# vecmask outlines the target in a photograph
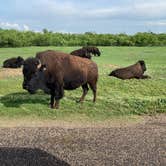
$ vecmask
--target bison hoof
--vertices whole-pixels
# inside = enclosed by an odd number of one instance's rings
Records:
[[[53,109],[56,107],[54,105],[50,105],[50,108]]]
[[[54,105],[50,105],[50,108],[53,109],[58,109],[58,107]]]
[[[50,106],[51,109],[58,109],[60,107],[58,106]]]
[[[58,103],[54,103],[52,106],[51,103],[49,105],[51,109],[58,109],[59,108],[59,104]]]
[[[55,105],[54,107],[55,109],[59,109],[59,105]]]
[[[76,99],[76,103],[83,103],[83,100],[79,100],[81,99],[77,100]]]

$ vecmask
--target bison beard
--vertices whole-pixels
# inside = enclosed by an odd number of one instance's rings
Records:
[[[38,89],[43,89],[45,92],[48,88],[49,90],[51,95],[51,99],[50,105],[51,103],[51,108],[58,108],[60,99],[64,96],[64,89],[68,90],[72,90],[82,86],[83,92],[83,93],[79,101],[79,102],[83,102],[84,99],[88,91],[88,85],[89,85],[93,92],[94,97],[93,98],[93,102],[97,101],[96,100],[96,96],[98,73],[98,69],[96,64],[88,59],[70,55],[65,53],[50,50],[48,51],[41,52],[36,55],[36,58],[26,59],[23,68],[24,80],[23,84],[23,88],[27,90],[31,93],[36,93],[34,92]],[[32,66],[32,62],[34,63]],[[30,67],[28,70],[28,66]]]
[[[109,74],[109,76],[113,76],[121,79],[130,79],[134,78],[139,79],[143,79],[150,78],[149,76],[145,75],[143,75],[146,70],[146,66],[144,61],[142,60],[138,61],[136,64],[123,68],[117,69],[113,71]]]

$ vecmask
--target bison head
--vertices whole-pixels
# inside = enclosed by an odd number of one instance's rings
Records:
[[[46,83],[47,82],[46,79],[46,75],[45,73],[46,69],[46,65],[41,65],[41,67],[37,68],[36,72],[34,72],[36,73],[32,75],[31,79],[28,84],[27,90],[32,94],[34,93],[39,89],[45,90],[44,91],[45,93],[49,93],[49,89],[47,88]]]
[[[91,46],[86,46],[88,47],[83,47],[83,49],[85,49],[90,53],[92,53],[95,57],[97,53],[97,56],[100,56],[101,54],[101,53],[97,47]]]
[[[146,70],[146,66],[144,61],[143,60],[139,60],[138,62],[141,66],[143,72],[147,71]]]
[[[23,64],[23,74],[24,78],[23,85],[23,89],[26,89],[27,91],[28,85],[32,77],[36,72],[37,71],[37,67],[40,63],[38,59],[36,58],[29,58],[25,60]]]
[[[17,58],[17,62],[21,65],[23,65],[24,61],[24,59],[22,57],[18,56]]]
[[[24,61],[24,59],[22,57],[18,56],[16,60],[16,63],[17,67],[21,67],[23,65]]]
[[[24,74],[23,89],[24,89],[28,90],[31,94],[36,92],[39,88],[40,89],[44,90],[45,93],[50,93],[48,87],[47,89],[45,85],[44,84],[43,77],[41,77],[40,72],[44,68],[39,68],[42,66],[40,60],[36,58],[29,58],[25,60],[23,64],[23,76]]]
[[[99,57],[101,54],[101,53],[98,48],[94,48],[94,53],[98,55]]]

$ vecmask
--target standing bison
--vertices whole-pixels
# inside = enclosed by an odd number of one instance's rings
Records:
[[[88,50],[83,48],[75,50],[70,53],[72,55],[79,56],[79,57],[91,59],[91,56]]]
[[[139,79],[143,79],[150,78],[149,76],[145,75],[143,75],[146,70],[146,66],[144,61],[142,60],[139,61],[133,65],[123,68],[120,68],[113,71],[109,74],[109,76],[113,76],[121,79],[130,79],[134,78]]]
[[[89,85],[93,92],[94,97],[93,98],[93,102],[97,101],[96,100],[96,95],[98,75],[98,68],[96,64],[90,60],[85,58],[82,58],[61,52],[48,50],[48,51],[41,52],[37,54],[35,58],[29,58],[25,60],[23,68],[23,73],[24,77],[23,88],[27,90],[31,93],[35,93],[37,89],[42,89],[46,92],[50,91],[49,92],[51,95],[51,108],[58,108],[60,99],[64,96],[64,89],[67,90],[72,90],[82,86],[83,92],[83,93],[79,101],[79,102],[83,102],[84,99],[88,91],[88,85]]]
[[[83,49],[86,49],[88,53],[90,53],[94,55],[95,56],[100,56],[101,54],[101,53],[97,47],[93,46],[85,46],[87,47],[83,47]]]
[[[12,58],[8,59],[3,62],[3,67],[6,68],[17,68],[21,67],[22,64],[23,66],[24,59],[22,57],[18,56],[17,58]]]

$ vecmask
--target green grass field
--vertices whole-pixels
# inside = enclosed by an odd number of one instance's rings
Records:
[[[166,47],[99,47],[102,53],[100,57],[93,57],[93,60],[98,64],[99,72],[99,76],[97,97],[97,101],[94,105],[92,102],[93,95],[90,89],[83,104],[76,103],[76,100],[81,96],[82,92],[81,88],[71,91],[65,91],[65,96],[61,101],[59,110],[53,110],[48,107],[49,100],[49,96],[40,91],[36,95],[31,95],[26,91],[22,89],[22,76],[0,78],[0,117],[9,117],[14,118],[29,117],[64,120],[66,119],[70,120],[75,119],[82,120],[80,119],[91,120],[108,120],[116,116],[124,116],[161,113],[166,112]],[[132,64],[141,59],[145,60],[147,67],[146,73],[152,77],[151,79],[143,80],[120,80],[116,78],[107,76],[111,70],[115,69],[118,65],[120,67]],[[36,52],[48,49],[60,50],[64,52],[70,52],[78,47],[27,47],[23,48],[0,48],[0,64],[2,65],[3,60],[11,57],[22,56],[25,58],[31,56],[35,56]],[[1,68],[0,72],[2,72]]]

